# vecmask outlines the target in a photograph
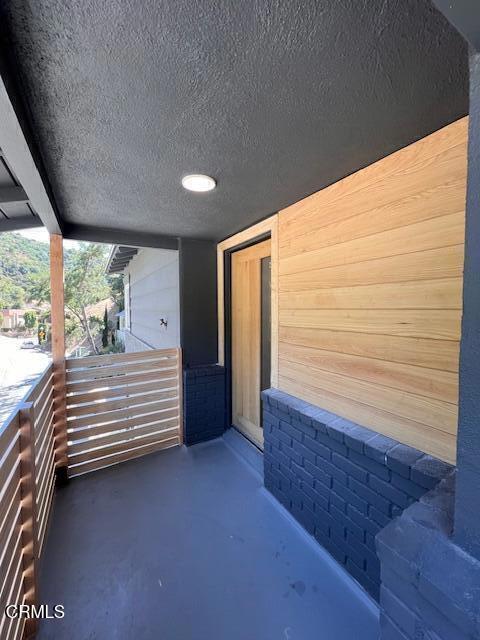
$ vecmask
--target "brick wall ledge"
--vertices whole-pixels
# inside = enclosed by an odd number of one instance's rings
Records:
[[[375,536],[385,527],[436,485],[453,470],[452,466],[433,457],[278,390],[270,389],[263,392],[264,456],[264,485],[296,519],[374,598],[378,599],[380,592],[380,564],[375,545]]]
[[[380,601],[382,638],[396,638],[410,640],[435,638],[435,640],[471,640],[480,638],[480,562],[451,541],[453,525],[455,473],[451,473],[433,490],[426,494],[416,503],[409,507],[378,534],[376,538],[377,552],[380,559],[382,580]]]
[[[220,365],[216,364],[207,364],[203,365],[197,365],[190,367],[184,369],[185,376],[189,379],[198,377],[220,375],[224,375],[224,367]]]
[[[329,435],[333,439],[376,462],[384,465],[404,478],[429,489],[434,488],[439,482],[443,478],[453,470],[453,466],[434,457],[409,446],[338,416],[279,390],[272,388],[262,392],[262,396],[270,405],[288,413],[295,420],[302,424]]]

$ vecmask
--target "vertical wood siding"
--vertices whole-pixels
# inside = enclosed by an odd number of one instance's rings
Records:
[[[281,211],[278,217],[279,361],[279,389],[448,461],[454,461],[457,423],[459,338],[461,323],[467,152],[467,117]]]

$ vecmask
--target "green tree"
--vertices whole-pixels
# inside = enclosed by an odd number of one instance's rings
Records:
[[[10,278],[0,274],[0,308],[8,309],[13,308],[18,309],[25,305],[25,292],[23,288],[17,285]]]
[[[108,337],[109,327],[108,314],[107,307],[105,307],[104,314],[103,322],[102,337],[102,345],[104,348],[108,346]]]
[[[123,275],[121,274],[119,275],[111,275],[107,276],[107,281],[109,285],[112,297],[115,303],[120,311],[124,309],[124,288]]]
[[[38,301],[50,302],[50,275],[49,268],[45,268],[31,276],[28,293],[29,300]]]
[[[98,353],[95,341],[94,331],[99,331],[103,323],[101,318],[87,316],[87,307],[111,295],[108,278],[105,271],[109,248],[105,245],[89,243],[80,243],[79,249],[70,253],[68,262],[65,266],[64,295],[66,314],[76,321],[87,337],[94,353]],[[40,301],[49,301],[50,296],[49,281],[49,273],[44,271],[35,276],[31,289],[31,296]],[[74,334],[74,326],[70,320],[67,333]]]
[[[36,326],[37,322],[37,315],[35,311],[30,310],[25,312],[24,316],[24,320],[25,326],[28,329],[32,329]]]
[[[48,273],[49,267],[49,247],[46,243],[23,237],[16,233],[0,233],[0,308],[21,308],[28,302],[39,300],[38,296],[32,294],[32,288],[37,284],[37,276]],[[64,249],[64,255],[65,265],[68,266],[71,256],[75,253],[75,249]]]
[[[105,245],[86,243],[81,243],[80,247],[72,257],[68,268],[65,273],[65,306],[78,320],[89,340],[94,353],[98,353],[90,322],[87,316],[87,307],[107,297],[110,293],[105,271],[108,249]]]
[[[16,286],[12,286],[10,293],[10,306],[15,309],[21,309],[25,304],[25,293],[21,288]]]

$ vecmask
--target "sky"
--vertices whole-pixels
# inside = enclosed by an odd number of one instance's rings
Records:
[[[41,242],[49,243],[49,236],[48,232],[45,227],[38,227],[34,228],[28,229],[13,232],[19,234],[27,238]],[[72,248],[76,249],[79,245],[78,241],[70,240],[64,240],[63,243],[66,249]]]

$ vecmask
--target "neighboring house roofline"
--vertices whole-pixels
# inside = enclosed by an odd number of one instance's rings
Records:
[[[139,249],[134,247],[123,245],[113,245],[107,262],[106,273],[110,275],[122,273],[125,268],[133,257],[138,253]]]

